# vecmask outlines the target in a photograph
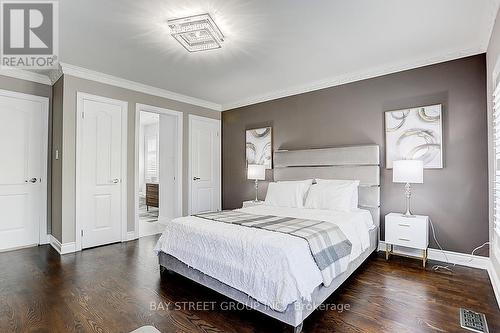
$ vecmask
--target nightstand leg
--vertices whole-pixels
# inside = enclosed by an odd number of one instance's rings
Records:
[[[386,243],[386,260],[390,259],[389,258],[389,244]]]
[[[427,258],[427,249],[424,249],[423,252],[423,268],[427,267],[426,266]]]

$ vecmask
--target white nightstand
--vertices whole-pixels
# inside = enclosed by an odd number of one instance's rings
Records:
[[[422,257],[417,258],[422,259],[424,269],[427,261],[427,250],[429,241],[428,239],[429,217],[425,216],[417,215],[413,217],[407,217],[402,214],[391,213],[386,215],[385,220],[385,232],[386,254],[386,260],[388,260],[391,254],[398,255],[404,255],[402,254],[394,253],[393,248],[394,245],[422,250]]]
[[[251,201],[244,201],[242,205],[242,208],[245,208],[255,206],[261,205],[265,202],[263,201],[258,200],[260,201],[249,200]]]

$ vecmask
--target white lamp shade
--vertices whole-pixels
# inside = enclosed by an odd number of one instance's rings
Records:
[[[393,183],[423,183],[423,161],[419,160],[399,160],[393,162]]]
[[[264,165],[250,164],[248,165],[247,174],[247,178],[251,180],[265,180],[265,167]]]

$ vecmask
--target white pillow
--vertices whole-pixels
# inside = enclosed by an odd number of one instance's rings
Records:
[[[329,183],[332,184],[340,185],[344,185],[348,184],[352,186],[352,188],[351,205],[350,203],[351,210],[355,210],[358,208],[359,200],[359,189],[358,189],[360,182],[359,180],[348,180],[326,179],[315,179],[316,183],[321,184]]]
[[[312,179],[308,180],[300,181],[289,181],[275,182],[269,183],[265,200],[263,204],[269,206],[286,207],[303,208],[306,194],[311,186],[312,182]]]
[[[351,211],[352,189],[352,185],[350,184],[339,185],[327,183],[319,183],[311,186],[308,195],[306,199],[305,208],[318,209],[331,210],[344,211],[346,212]]]

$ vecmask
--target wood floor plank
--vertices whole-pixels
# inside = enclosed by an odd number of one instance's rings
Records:
[[[284,327],[281,323],[255,311],[241,308],[227,309],[229,299],[178,275],[160,276],[157,258],[152,251],[158,236],[151,236],[135,241],[85,250],[79,253],[60,256],[48,245],[0,254],[0,332],[95,332],[126,333],[145,325],[153,325],[163,332],[201,332],[210,333],[233,332],[281,332]],[[398,332],[463,332],[459,325],[459,307],[485,312],[491,332],[500,332],[500,312],[486,271],[457,266],[452,268],[453,273],[431,271],[432,261],[426,270],[421,269],[419,261],[396,257],[386,262],[382,255],[373,254],[326,302],[330,308],[316,311],[304,322],[304,332]],[[348,304],[350,308],[340,312],[330,307]]]

